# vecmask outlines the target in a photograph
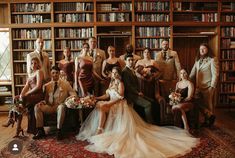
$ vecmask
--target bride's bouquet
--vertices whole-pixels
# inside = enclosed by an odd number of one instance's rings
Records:
[[[96,100],[94,96],[92,95],[88,95],[88,96],[81,98],[75,96],[71,96],[69,97],[65,100],[65,104],[68,108],[75,109],[90,108],[94,107],[96,102]]]
[[[172,94],[169,95],[170,102],[168,103],[173,106],[174,105],[180,104],[179,103],[181,100],[182,99],[181,94],[174,91],[170,93]]]

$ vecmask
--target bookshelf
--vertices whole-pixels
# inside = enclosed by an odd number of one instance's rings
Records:
[[[160,49],[160,43],[162,39],[169,39],[170,43],[170,47],[178,52],[180,60],[184,67],[189,73],[194,63],[194,58],[197,50],[201,42],[207,42],[212,49],[215,55],[219,58],[220,64],[220,81],[218,87],[218,104],[229,104],[228,97],[235,94],[234,68],[229,69],[235,62],[235,54],[233,46],[235,39],[230,33],[234,31],[235,9],[235,2],[232,0],[138,0],[58,0],[51,1],[47,0],[31,0],[30,2],[23,0],[15,1],[5,0],[0,3],[0,22],[1,26],[10,28],[11,36],[11,45],[13,72],[15,79],[12,84],[12,91],[13,96],[19,93],[26,78],[25,63],[25,57],[27,53],[33,51],[36,38],[40,33],[45,40],[45,51],[47,51],[53,64],[57,63],[62,57],[63,48],[67,46],[71,47],[72,55],[75,57],[79,53],[82,43],[88,40],[89,36],[95,36],[98,40],[98,46],[106,51],[108,45],[113,44],[116,48],[116,53],[118,57],[125,52],[125,44],[130,43],[134,46],[135,52],[141,55],[144,47],[150,47],[153,51],[153,58]]]

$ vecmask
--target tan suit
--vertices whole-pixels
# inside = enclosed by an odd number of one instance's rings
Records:
[[[158,52],[155,59],[157,62],[159,66],[160,70],[162,73],[162,79],[165,80],[173,80],[177,79],[177,76],[179,79],[180,69],[181,71],[181,66],[178,55],[176,51],[173,51],[168,49],[166,55],[166,59],[164,59],[164,56],[163,51]]]
[[[41,60],[41,58],[39,53],[36,49],[35,51],[28,54],[27,55],[27,71],[28,77],[31,72],[30,68],[31,66],[31,62],[32,58],[36,57],[38,58],[40,62],[41,70],[43,71],[44,77],[44,81],[48,81],[50,77],[50,63],[48,55],[46,52],[42,52],[43,59],[43,63]]]
[[[58,85],[58,86],[54,93],[54,88],[55,82],[53,81],[51,81],[44,86],[45,98],[46,104],[41,105],[37,104],[35,107],[35,113],[36,123],[36,127],[43,127],[43,113],[56,113],[57,111],[57,128],[60,130],[64,121],[65,113],[65,105],[63,104],[66,98],[73,95],[77,95],[75,91],[72,88],[69,82],[60,79],[57,81]]]
[[[212,113],[214,108],[213,104],[213,100],[215,92],[215,89],[218,81],[219,73],[219,67],[217,58],[214,58],[208,57],[204,59],[203,58],[202,64],[200,64],[200,60],[196,61],[192,69],[189,77],[193,80],[195,79],[196,83],[196,91],[195,93],[196,97],[200,97],[200,93],[201,94],[203,98],[203,102],[207,105],[205,105]],[[208,89],[211,87],[213,87],[213,89]]]

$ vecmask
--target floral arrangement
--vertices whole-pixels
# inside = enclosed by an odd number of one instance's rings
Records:
[[[65,100],[65,104],[68,108],[75,109],[90,108],[94,107],[96,102],[96,100],[94,96],[92,95],[88,95],[88,96],[81,98],[75,96],[71,96],[69,97]]]
[[[21,98],[17,98],[17,96],[14,100],[14,104],[11,106],[11,111],[13,111],[19,114],[21,114],[25,112],[26,111],[26,107],[25,107]]]
[[[173,106],[174,105],[180,104],[179,103],[181,100],[182,99],[181,94],[174,91],[170,93],[172,94],[169,95],[170,102],[168,103]]]
[[[137,72],[142,76],[147,79],[151,77],[153,74],[154,73],[158,72],[157,71],[157,69],[153,66],[149,66],[145,67],[141,65],[138,65],[137,68]]]

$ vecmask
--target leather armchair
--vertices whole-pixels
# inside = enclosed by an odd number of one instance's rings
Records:
[[[171,108],[171,106],[169,104],[169,95],[172,89],[173,90],[174,90],[177,82],[177,80],[167,81],[169,80],[158,80],[156,84],[156,92],[155,97],[160,107],[160,124],[163,125],[167,125],[171,124],[172,125],[174,121],[173,114]]]

